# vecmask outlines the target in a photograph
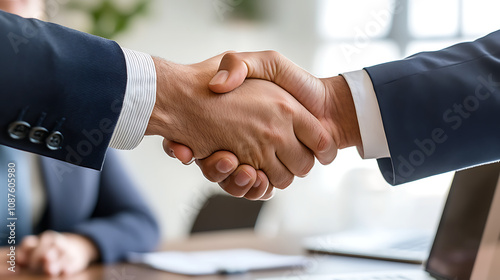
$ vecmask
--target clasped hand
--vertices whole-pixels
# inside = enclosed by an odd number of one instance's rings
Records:
[[[269,199],[274,193],[274,188],[284,189],[292,183],[294,176],[306,176],[314,164],[314,156],[323,164],[331,163],[336,157],[337,149],[355,145],[361,148],[361,143],[354,105],[346,81],[340,76],[324,79],[316,78],[274,51],[251,53],[227,53],[194,65],[177,65],[155,58],[158,80],[157,99],[146,134],[156,134],[164,137],[164,151],[188,165],[194,158],[208,180],[219,183],[222,188],[231,195],[251,199]]]

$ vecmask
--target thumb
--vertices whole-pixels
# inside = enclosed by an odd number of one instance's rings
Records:
[[[226,53],[223,57],[220,63],[218,71],[212,79],[209,84],[209,89],[217,93],[226,93],[231,91],[237,88],[244,82],[248,75],[248,67],[244,60],[244,57],[237,53]]]
[[[210,90],[217,93],[226,93],[235,89],[241,85],[247,78],[263,79],[274,83],[280,86],[292,95],[309,110],[313,109],[313,104],[319,100],[323,100],[320,93],[324,91],[324,85],[316,78],[301,68],[276,51],[263,51],[259,52],[247,52],[237,53],[233,52],[224,54],[220,62],[217,74],[213,78],[209,84]]]

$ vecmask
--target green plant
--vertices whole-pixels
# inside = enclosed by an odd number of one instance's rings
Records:
[[[110,0],[102,0],[95,4],[87,4],[86,2],[78,1],[72,1],[68,3],[68,8],[78,10],[86,13],[91,17],[92,25],[89,33],[106,38],[110,39],[127,30],[130,26],[133,20],[139,16],[147,14],[148,8],[151,0],[137,0],[131,5],[126,5],[132,7],[125,8],[116,1]]]

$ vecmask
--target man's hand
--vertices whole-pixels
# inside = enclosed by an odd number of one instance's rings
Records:
[[[216,71],[220,56],[194,65],[178,65],[154,58],[158,77],[157,100],[146,133],[163,136],[166,140],[181,143],[191,148],[195,158],[202,159],[217,151],[231,151],[238,158],[227,165],[236,162],[246,164],[253,168],[238,168],[230,183],[239,186],[230,194],[242,196],[253,190],[260,197],[269,191],[264,187],[250,190],[252,186],[259,185],[259,178],[267,174],[271,184],[279,188],[285,188],[293,181],[294,175],[303,176],[309,172],[314,163],[313,154],[335,154],[336,145],[318,120],[284,90],[276,85],[267,81],[252,79],[245,81],[233,94],[221,95],[213,93],[207,86]]]
[[[250,200],[266,200],[271,198],[275,192],[273,186],[269,184],[269,181],[265,173],[260,170],[256,170],[249,165],[243,164],[239,165],[238,159],[233,153],[226,151],[217,151],[208,158],[204,160],[197,160],[195,161],[201,169],[206,178],[211,181],[218,183],[225,191],[234,196],[243,197]],[[191,150],[187,147],[172,141],[164,140],[164,151],[173,158],[177,158],[186,165],[191,163],[193,156]],[[241,196],[242,190],[249,190]]]
[[[51,276],[68,275],[75,274],[87,268],[89,264],[95,261],[99,258],[98,250],[94,243],[87,238],[80,235],[68,233],[59,233],[51,231],[47,231],[38,236],[28,236],[24,238],[21,244],[17,249],[18,258],[17,261],[20,266],[25,267],[34,272],[41,272]]]
[[[228,53],[223,57],[218,72],[208,86],[215,92],[222,93],[228,92],[236,88],[247,78],[257,78],[271,81],[279,85],[290,93],[321,121],[322,125],[327,129],[339,148],[354,146],[363,149],[354,105],[349,87],[343,77],[339,76],[323,79],[319,79],[306,72],[278,53],[271,51],[252,53]],[[224,172],[216,166],[218,161],[223,161],[230,157],[230,152],[219,152],[204,160],[197,162],[207,178],[214,179],[227,189],[236,188],[230,181],[234,174],[230,172]],[[191,155],[189,148],[169,141],[164,148],[172,150],[174,154],[182,155],[181,161]],[[319,161],[324,164],[330,162],[328,155],[326,159],[322,154],[315,154]],[[237,165],[235,164],[226,170],[235,170]]]

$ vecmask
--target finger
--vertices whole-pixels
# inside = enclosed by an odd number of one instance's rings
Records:
[[[42,270],[43,266],[43,261],[45,256],[54,245],[58,237],[58,233],[51,231],[47,231],[42,233],[39,238],[39,242],[38,246],[34,249],[30,259],[30,263],[29,267],[33,270],[38,271]]]
[[[313,166],[314,164],[314,157],[310,150],[301,143],[296,137],[294,129],[296,122],[306,123],[311,121],[316,118],[312,115],[295,101],[291,102],[282,102],[281,109],[286,115],[290,115],[288,122],[291,124],[289,129],[281,129],[273,133],[272,141],[279,144],[276,145],[276,155],[283,165],[294,175],[302,177],[307,175]],[[280,184],[276,184],[270,177],[272,183],[280,189]],[[267,175],[273,176],[274,174],[265,170]],[[316,129],[321,129],[321,126],[318,121],[319,128],[312,126]]]
[[[203,68],[205,73],[208,69],[214,69],[213,70],[212,74],[211,72],[210,74],[211,70],[208,72],[211,76],[216,74],[216,70],[220,64],[222,59],[225,55],[230,53],[234,53],[234,51],[227,51],[220,54],[210,58],[204,61],[190,65],[188,66],[195,67],[199,67]]]
[[[78,263],[75,259],[71,257],[71,255],[68,251],[64,251],[61,255],[59,259],[58,267],[60,267],[60,271],[59,274],[62,275],[71,275],[76,273],[80,271],[81,269]]]
[[[249,165],[244,164],[237,167],[237,169],[226,179],[222,181],[219,185],[228,193],[233,196],[237,197],[241,197],[245,196],[255,183],[257,179],[257,173],[253,167]]]
[[[66,276],[74,275],[75,274],[85,269],[88,266],[82,266],[82,264],[75,261],[75,258],[68,255],[67,255],[61,259],[61,265],[62,269],[60,274]]]
[[[257,170],[257,178],[254,184],[244,196],[246,199],[253,200],[258,200],[262,198],[267,191],[269,187],[269,182],[267,177],[264,172],[260,171],[262,170]]]
[[[209,88],[213,91],[219,93],[224,93],[233,90],[242,84],[246,78],[264,79],[278,84],[297,98],[307,93],[302,88],[303,85],[310,83],[311,79],[315,79],[315,77],[299,67],[279,53],[275,51],[264,51],[262,52],[249,52],[235,53],[233,52],[224,54],[220,63],[219,71],[209,84]]]
[[[264,195],[260,198],[260,200],[264,200],[265,201],[269,200],[274,197],[276,190],[271,184],[268,189]]]
[[[298,141],[297,140],[293,134],[294,139],[287,144],[277,147],[276,155],[283,164],[293,175],[301,177],[305,177],[307,175],[314,165],[314,157],[310,150]]]
[[[178,159],[184,164],[188,165],[192,163],[194,155],[190,148],[188,147],[173,141],[170,141],[164,138],[163,143],[163,148],[166,153],[170,156]]]
[[[237,157],[233,153],[226,151],[219,151],[206,158],[202,160],[196,160],[196,164],[200,167],[205,177],[210,181],[219,183],[226,179],[229,175],[235,171],[238,166],[239,162]]]
[[[22,241],[20,247],[19,245],[17,259],[19,265],[24,266],[28,265],[29,261],[30,258],[33,251],[37,246],[39,241],[39,237],[32,235],[28,236],[26,236]]]
[[[61,263],[62,253],[58,247],[54,246],[50,248],[49,248],[47,252],[44,254],[43,259],[42,268],[45,274],[52,276],[58,276],[61,274],[63,267]]]
[[[248,76],[248,67],[243,58],[245,56],[237,53],[231,53],[223,56],[217,73],[212,79],[209,84],[209,88],[213,91],[217,93],[223,93],[231,91],[235,89],[241,85]]]
[[[289,186],[293,182],[294,176],[286,166],[281,162],[276,153],[271,156],[265,157],[268,158],[265,166],[260,169],[267,175],[270,184],[280,189],[283,189]]]
[[[302,110],[298,110],[298,113],[294,115],[293,125],[295,134],[298,140],[311,150],[322,164],[329,164],[334,160],[337,154],[337,146],[335,142],[328,132],[322,125],[320,121],[306,110],[303,107]],[[303,168],[307,168],[307,166],[303,166]]]

